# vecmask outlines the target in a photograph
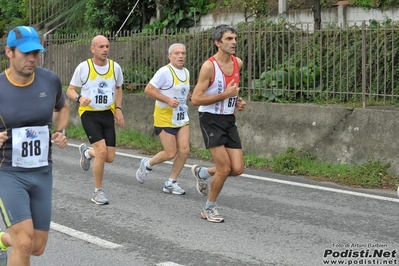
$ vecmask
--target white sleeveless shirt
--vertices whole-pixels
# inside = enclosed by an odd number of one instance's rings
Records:
[[[224,73],[221,69],[219,65],[213,56],[207,60],[209,60],[213,63],[214,69],[214,78],[212,83],[204,93],[210,95],[220,94],[225,91],[227,85],[234,79],[235,83],[240,83],[240,77],[238,64],[237,60],[235,56],[231,56],[232,61],[234,62],[234,66],[233,73],[229,76]],[[226,115],[233,114],[235,111],[235,105],[238,97],[231,97],[215,103],[208,105],[201,105],[198,110],[200,112],[209,112],[207,113]]]

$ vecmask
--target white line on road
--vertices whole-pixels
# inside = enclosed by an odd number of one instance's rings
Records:
[[[332,192],[350,195],[381,200],[393,202],[398,202],[399,204],[399,200],[391,197],[387,197],[370,194],[351,191],[332,188],[325,187],[321,186],[306,184],[290,181],[282,180],[274,178],[262,177],[243,173],[241,176],[249,178],[254,179],[283,184],[301,187],[309,188],[319,190]],[[116,152],[116,154],[123,156],[132,158],[141,159],[143,156],[139,156],[120,152]],[[192,165],[186,164],[183,166],[191,168]],[[80,145],[68,144],[69,145],[78,147]],[[166,164],[173,164],[169,161],[165,161]]]
[[[60,232],[85,241],[105,248],[114,249],[122,247],[122,245],[117,244],[95,237],[90,235],[59,224],[52,222],[51,223],[51,229],[55,230]]]
[[[253,175],[245,174],[240,175],[242,176],[253,179],[262,180],[270,182],[278,183],[296,186],[314,189],[345,194],[363,197],[381,200],[395,202],[399,202],[399,199],[375,195],[364,193],[357,192],[338,189],[325,187],[321,186],[306,184],[289,181],[276,179],[273,178],[261,177]]]
[[[362,197],[399,203],[399,199],[398,199],[370,194],[351,191],[314,185],[307,184],[296,182],[267,177],[263,177],[244,173],[241,176],[253,179],[289,185],[325,191],[350,195]],[[121,245],[110,242],[104,240],[75,230],[52,222],[51,227],[52,229],[86,241],[106,248],[118,248],[123,246]],[[120,152],[116,152],[117,155],[139,159],[143,156],[139,156]],[[163,262],[156,265],[159,266],[180,266],[182,265],[171,262]],[[71,144],[67,145],[78,147],[80,145]],[[184,167],[190,167],[193,165],[185,164]],[[165,161],[166,164],[173,164],[169,161]]]
[[[158,266],[183,266],[183,265],[172,262],[164,262],[156,264]]]
[[[301,183],[290,181],[282,180],[274,178],[264,177],[257,176],[243,173],[241,176],[253,179],[261,180],[269,182],[279,183],[289,185],[308,188],[319,190],[332,192],[350,195],[363,197],[368,198],[393,202],[398,202],[399,204],[399,199],[388,197],[381,196],[370,194],[339,189],[320,186]],[[140,159],[143,157],[139,156],[133,155],[117,152],[118,155]],[[183,166],[191,168],[192,165],[186,164]],[[173,163],[168,161],[164,163],[171,164]]]

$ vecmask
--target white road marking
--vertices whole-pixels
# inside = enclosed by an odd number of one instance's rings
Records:
[[[240,175],[242,176],[253,179],[262,180],[270,182],[285,184],[295,186],[308,188],[326,191],[333,192],[350,195],[381,200],[394,202],[398,202],[399,204],[399,199],[388,197],[381,196],[364,193],[357,192],[338,189],[320,186],[307,184],[283,180],[275,179],[273,178],[261,177],[253,175],[245,174]]]
[[[381,196],[370,194],[358,192],[339,189],[326,187],[315,185],[305,184],[297,182],[291,181],[282,180],[274,178],[264,177],[257,176],[243,173],[241,176],[244,177],[271,182],[283,184],[294,186],[309,188],[319,190],[332,192],[350,195],[381,200],[393,202],[399,202],[399,197],[398,199],[390,197]],[[140,159],[143,157],[119,152],[116,153],[119,155]],[[186,164],[183,166],[191,168],[193,166],[189,164]],[[171,164],[173,163],[167,160],[166,164]]]
[[[183,265],[172,262],[164,262],[156,264],[156,266],[183,266]]]
[[[241,176],[249,178],[254,179],[283,184],[301,187],[309,188],[319,190],[332,192],[350,195],[381,200],[393,202],[399,202],[399,197],[398,199],[390,197],[387,197],[358,192],[351,191],[325,187],[316,185],[305,184],[291,181],[281,180],[273,178],[263,177],[247,174],[243,173]],[[138,156],[120,152],[116,152],[117,155],[139,159],[140,159],[144,156]],[[186,164],[183,166],[191,168],[192,165]],[[67,144],[69,145],[79,147],[79,145],[71,144]],[[167,164],[173,164],[169,161],[163,162]]]
[[[110,249],[114,249],[123,247],[122,245],[116,244],[90,235],[73,229],[53,222],[52,221],[50,226],[51,228],[52,229],[71,236],[82,240],[102,247]]]
[[[319,190],[332,192],[350,195],[368,198],[387,201],[395,202],[399,203],[399,199],[369,194],[326,187],[301,183],[290,181],[275,179],[276,178],[262,177],[243,173],[241,176],[248,178],[270,182],[278,183],[283,184],[294,186],[309,188]],[[69,235],[80,239],[103,247],[108,248],[114,249],[122,247],[122,245],[116,244],[84,233],[52,222],[51,227],[52,229]],[[139,156],[120,152],[116,152],[117,155],[139,159],[143,156]],[[156,265],[158,266],[183,266],[172,262],[163,262]],[[71,144],[67,144],[70,146],[79,147],[79,145]],[[185,164],[185,167],[190,167],[193,165]],[[165,161],[166,164],[173,164],[169,161]]]

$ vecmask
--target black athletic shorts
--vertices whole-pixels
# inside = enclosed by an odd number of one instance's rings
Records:
[[[223,146],[234,149],[241,149],[242,147],[236,124],[235,115],[225,115],[213,114],[205,112],[199,112],[199,120],[202,133],[205,145],[207,149],[214,147]]]
[[[155,127],[154,125],[154,133],[155,135],[159,135],[162,131],[163,130],[168,133],[172,135],[177,135],[178,132],[182,127],[173,128],[169,127]]]
[[[106,146],[111,147],[116,147],[116,137],[115,128],[114,115],[111,110],[107,110],[103,111],[86,111],[81,115],[81,119],[82,125],[85,131],[89,141],[92,144],[101,140],[104,139],[106,143]]]

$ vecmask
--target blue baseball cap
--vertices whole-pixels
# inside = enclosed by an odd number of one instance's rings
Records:
[[[7,40],[7,45],[11,48],[17,47],[16,48],[23,53],[28,53],[32,51],[39,50],[46,52],[45,51],[45,50],[41,44],[39,36],[37,32],[33,27],[29,26],[18,26],[11,30],[8,35]]]

